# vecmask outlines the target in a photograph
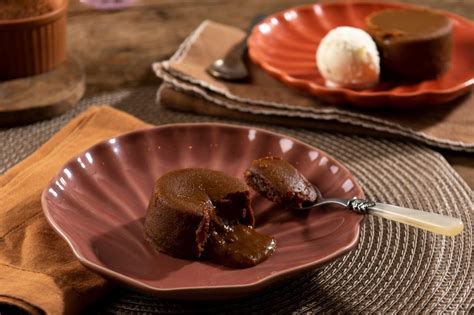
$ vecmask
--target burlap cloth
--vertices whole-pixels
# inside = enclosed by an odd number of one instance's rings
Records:
[[[267,74],[258,66],[248,61],[251,78],[250,82],[236,83],[220,81],[213,78],[206,72],[206,68],[215,60],[224,56],[227,51],[244,37],[244,32],[237,28],[206,20],[186,39],[170,60],[154,63],[153,68],[155,73],[167,83],[164,93],[160,95],[162,104],[168,108],[228,117],[238,116],[247,119],[293,126],[315,128],[350,133],[378,135],[385,137],[405,137],[428,144],[435,147],[468,152],[474,152],[474,95],[468,95],[450,104],[412,109],[397,110],[384,108],[379,110],[363,110],[353,106],[337,106],[325,104],[314,96],[287,86]],[[182,99],[190,95],[198,95],[201,102],[177,102],[175,98],[170,99],[170,93],[166,93],[170,87],[183,93]]]
[[[425,147],[411,143],[272,126],[261,124],[257,126],[294,136],[331,154],[348,167],[359,180],[369,198],[410,207],[421,208],[461,218],[465,224],[465,232],[451,239],[369,216],[363,226],[358,247],[340,259],[290,282],[273,287],[255,296],[234,301],[216,302],[190,302],[165,300],[117,287],[85,311],[85,313],[236,313],[240,314],[253,313],[364,312],[445,312],[468,313],[473,303],[473,278],[474,272],[472,260],[473,232],[473,193],[441,155]],[[109,104],[153,124],[182,122],[229,121],[221,119],[169,111],[154,103],[156,88],[144,88],[107,94],[82,101],[77,108],[57,118],[27,126],[0,130],[0,172],[4,173],[9,168],[30,154],[76,115],[93,104]],[[132,118],[116,120],[122,114],[109,110],[97,110],[81,126],[85,132],[117,128],[117,132],[143,125]],[[29,250],[37,251],[47,245],[38,243],[36,249],[25,247],[29,242],[50,231],[42,230],[24,234],[10,245],[19,255],[15,261],[4,262],[6,253],[2,250],[2,263],[17,266],[27,260]],[[91,297],[90,292],[105,289],[101,280],[95,285],[82,288],[79,303]],[[75,290],[83,277],[97,278],[88,272],[81,276],[69,278],[70,290]],[[72,266],[69,276],[80,268],[67,252],[63,263]],[[10,285],[0,272],[0,301],[6,300],[4,288]],[[76,151],[86,144],[85,140],[69,143]],[[65,244],[51,243],[48,247],[66,251]],[[10,240],[1,236],[0,245],[5,246]],[[29,272],[17,267],[18,274],[23,276]],[[231,122],[246,125],[257,125],[236,121]],[[26,294],[27,285],[19,294]],[[43,294],[40,290],[28,294]],[[114,122],[120,121],[120,126],[114,126]],[[11,194],[22,196],[20,191]],[[1,210],[6,204],[0,203]]]

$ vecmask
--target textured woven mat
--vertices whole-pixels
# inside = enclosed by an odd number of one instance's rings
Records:
[[[336,261],[287,283],[277,286],[250,298],[221,302],[195,302],[169,301],[119,288],[90,308],[87,313],[242,313],[372,312],[429,312],[433,311],[467,313],[473,310],[473,280],[474,272],[472,259],[473,235],[473,193],[438,152],[410,143],[334,134],[297,129],[280,128],[262,125],[260,126],[296,137],[329,153],[345,164],[359,180],[369,198],[409,207],[429,209],[461,218],[465,224],[465,231],[457,237],[447,238],[369,216],[363,227],[359,244],[355,250]],[[84,100],[74,109],[62,116],[28,126],[0,130],[0,173],[4,173],[7,169],[28,155],[75,115],[92,104],[109,104],[126,111],[148,122],[159,124],[179,122],[226,121],[219,119],[167,111],[154,104],[156,88],[144,88],[107,94]]]

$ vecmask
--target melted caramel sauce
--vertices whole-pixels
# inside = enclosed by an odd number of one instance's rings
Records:
[[[272,237],[256,232],[253,228],[240,224],[229,225],[227,224],[217,223],[214,221],[206,246],[206,251],[205,255],[212,261],[216,263],[235,268],[244,268],[256,265],[268,258],[274,251],[276,246],[276,242]]]

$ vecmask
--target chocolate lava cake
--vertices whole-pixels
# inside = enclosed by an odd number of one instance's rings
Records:
[[[254,217],[249,198],[249,191],[246,185],[236,178],[227,175],[221,172],[207,169],[189,168],[168,172],[157,180],[147,211],[144,230],[146,238],[160,251],[175,257],[193,259],[204,257],[221,264],[233,267],[247,267],[255,265],[266,259],[275,250],[275,242],[273,238],[256,232],[252,227],[254,223]]]
[[[311,183],[294,167],[288,162],[278,157],[269,156],[259,159],[253,161],[251,165],[244,174],[245,180],[248,185],[260,194],[271,201],[289,207],[300,207],[306,204],[313,203],[317,198],[317,194]]]
[[[447,71],[450,63],[453,43],[452,36],[452,22],[448,17],[431,10],[411,9],[390,9],[376,12],[368,16],[366,20],[368,33],[373,37],[380,51],[382,72],[384,76],[391,79],[412,80],[419,80],[432,79]]]

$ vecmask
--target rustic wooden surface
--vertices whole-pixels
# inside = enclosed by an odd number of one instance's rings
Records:
[[[12,126],[29,123],[46,119],[61,114],[75,106],[84,94],[85,90],[85,80],[84,71],[82,65],[77,58],[70,58],[57,69],[39,75],[0,82],[0,127]]]
[[[79,57],[83,62],[87,77],[87,94],[91,95],[103,91],[114,90],[119,88],[148,85],[158,85],[159,81],[152,74],[150,66],[152,62],[166,58],[172,54],[187,35],[205,19],[210,19],[246,29],[253,16],[259,13],[272,13],[295,5],[316,2],[312,0],[165,0],[136,0],[134,7],[123,10],[111,12],[95,10],[83,5],[77,0],[70,0],[68,28],[68,44],[69,52]],[[434,8],[447,9],[469,18],[474,19],[474,0],[412,0],[404,2],[418,3]]]

